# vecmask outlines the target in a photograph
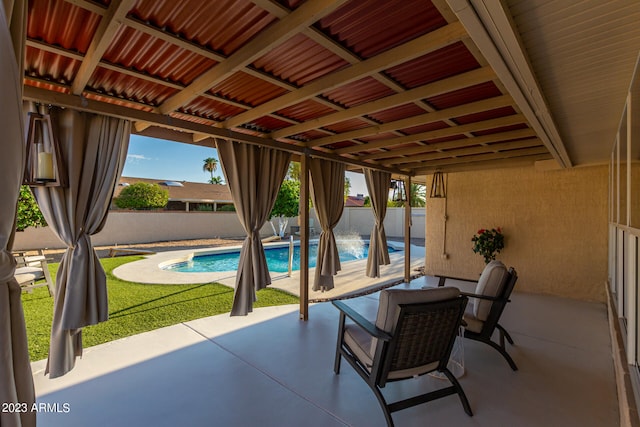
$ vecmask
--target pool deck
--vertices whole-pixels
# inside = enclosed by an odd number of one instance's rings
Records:
[[[163,252],[148,256],[142,260],[122,265],[114,270],[113,274],[120,279],[138,283],[153,284],[195,284],[216,282],[235,288],[236,271],[199,273],[184,273],[161,269],[160,266],[187,260],[194,253],[205,252],[210,253],[211,249],[186,250]],[[311,301],[318,301],[358,294],[397,282],[404,277],[404,246],[396,241],[388,243],[400,250],[390,253],[391,265],[381,266],[381,277],[374,279],[365,277],[366,259],[342,263],[342,269],[335,278],[335,288],[329,291],[321,292],[310,291],[310,297]],[[270,287],[283,290],[299,297],[300,277],[300,272],[295,270],[290,278],[286,273],[276,273],[271,275],[272,281]],[[411,244],[410,248],[412,276],[416,274],[415,270],[424,265],[425,255],[425,248]],[[239,250],[241,246],[231,246],[217,249],[217,251]],[[312,284],[316,268],[309,268],[310,283]],[[283,244],[279,242],[275,244],[264,244],[265,248]]]

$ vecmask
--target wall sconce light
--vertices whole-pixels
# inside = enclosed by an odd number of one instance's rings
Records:
[[[434,172],[430,193],[430,198],[446,198],[446,190],[444,176],[443,172]]]
[[[390,189],[394,190],[393,191],[392,196],[392,201],[399,202],[407,202],[407,194],[404,182],[403,180],[392,180],[390,184]]]
[[[27,140],[26,162],[23,183],[30,186],[53,186],[66,187],[66,169],[62,160],[61,152],[58,138],[54,133],[50,115],[31,112],[28,113],[29,121]]]

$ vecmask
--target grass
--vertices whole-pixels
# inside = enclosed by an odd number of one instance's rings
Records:
[[[188,285],[156,285],[140,284],[121,280],[112,275],[112,271],[120,265],[141,259],[138,255],[129,257],[107,258],[100,260],[106,272],[109,301],[109,321],[83,328],[83,346],[88,347],[144,332],[204,317],[231,312],[233,298],[233,289],[216,283]],[[48,355],[51,325],[53,313],[53,299],[49,295],[46,287],[36,288],[32,293],[24,293],[22,298],[26,322],[30,356],[32,361],[43,359]],[[299,298],[278,290],[269,288],[258,291],[258,300],[253,307],[260,307],[298,303]],[[48,266],[54,279],[59,265],[54,262]]]

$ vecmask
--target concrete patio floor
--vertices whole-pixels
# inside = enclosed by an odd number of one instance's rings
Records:
[[[43,375],[45,360],[32,363],[38,402],[67,407],[68,411],[39,413],[39,426],[301,426],[385,426],[384,417],[373,394],[346,362],[339,376],[332,372],[338,317],[338,312],[329,302],[311,305],[309,322],[299,321],[297,305],[257,309],[247,317],[231,317],[227,314],[191,321],[89,348],[74,370],[62,378],[52,380]],[[514,373],[496,351],[483,344],[464,340],[466,374],[460,380],[470,401],[474,416],[468,418],[455,395],[399,412],[393,416],[397,426],[590,426],[599,427],[620,425],[606,309],[605,305],[538,295],[515,293],[503,316],[503,323],[515,340],[517,346],[508,348],[520,369]],[[400,396],[417,388],[442,387],[443,381],[428,376],[386,386],[384,394]],[[345,301],[350,304],[375,310],[377,293]],[[402,286],[418,287],[435,284],[433,277],[424,277]]]

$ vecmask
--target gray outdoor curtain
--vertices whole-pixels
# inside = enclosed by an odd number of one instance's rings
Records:
[[[67,109],[51,109],[53,125],[57,130],[63,159],[66,163],[69,187],[36,187],[34,192],[40,208],[51,230],[68,246],[61,260],[56,280],[55,302],[49,356],[45,373],[49,373],[51,378],[62,376],[75,366],[75,357],[82,355],[81,328],[108,320],[108,305],[105,273],[93,248],[90,237],[103,228],[116,183],[122,171],[127,152],[131,125],[129,121]]]
[[[366,270],[366,276],[371,277],[380,277],[380,265],[386,265],[390,264],[384,222],[387,209],[387,203],[391,174],[387,172],[380,171],[364,168],[365,179],[370,198],[375,220],[375,224],[371,233]]]
[[[334,288],[334,282],[333,277],[341,268],[338,251],[333,229],[339,221],[344,208],[344,194],[345,164],[322,159],[311,158],[309,164],[311,176],[311,192],[314,205],[322,231],[319,240],[313,291],[325,291]]]
[[[246,315],[251,312],[256,298],[256,291],[270,285],[271,281],[260,236],[260,230],[267,220],[276,200],[279,189],[286,174],[291,157],[290,153],[264,147],[217,139],[218,152],[224,174],[240,221],[247,235],[241,249],[231,316]]]
[[[16,207],[22,180],[25,151],[22,111],[22,70],[26,22],[26,1],[4,1],[0,6],[0,97],[2,101],[0,109],[0,127],[2,134],[0,141],[2,152],[0,156],[0,403],[20,402],[25,404],[29,410],[35,401],[35,394],[28,350],[27,337],[21,298],[21,289],[14,278],[15,262],[11,253],[15,231]],[[36,412],[7,411],[0,412],[0,426],[27,427],[36,425]]]

